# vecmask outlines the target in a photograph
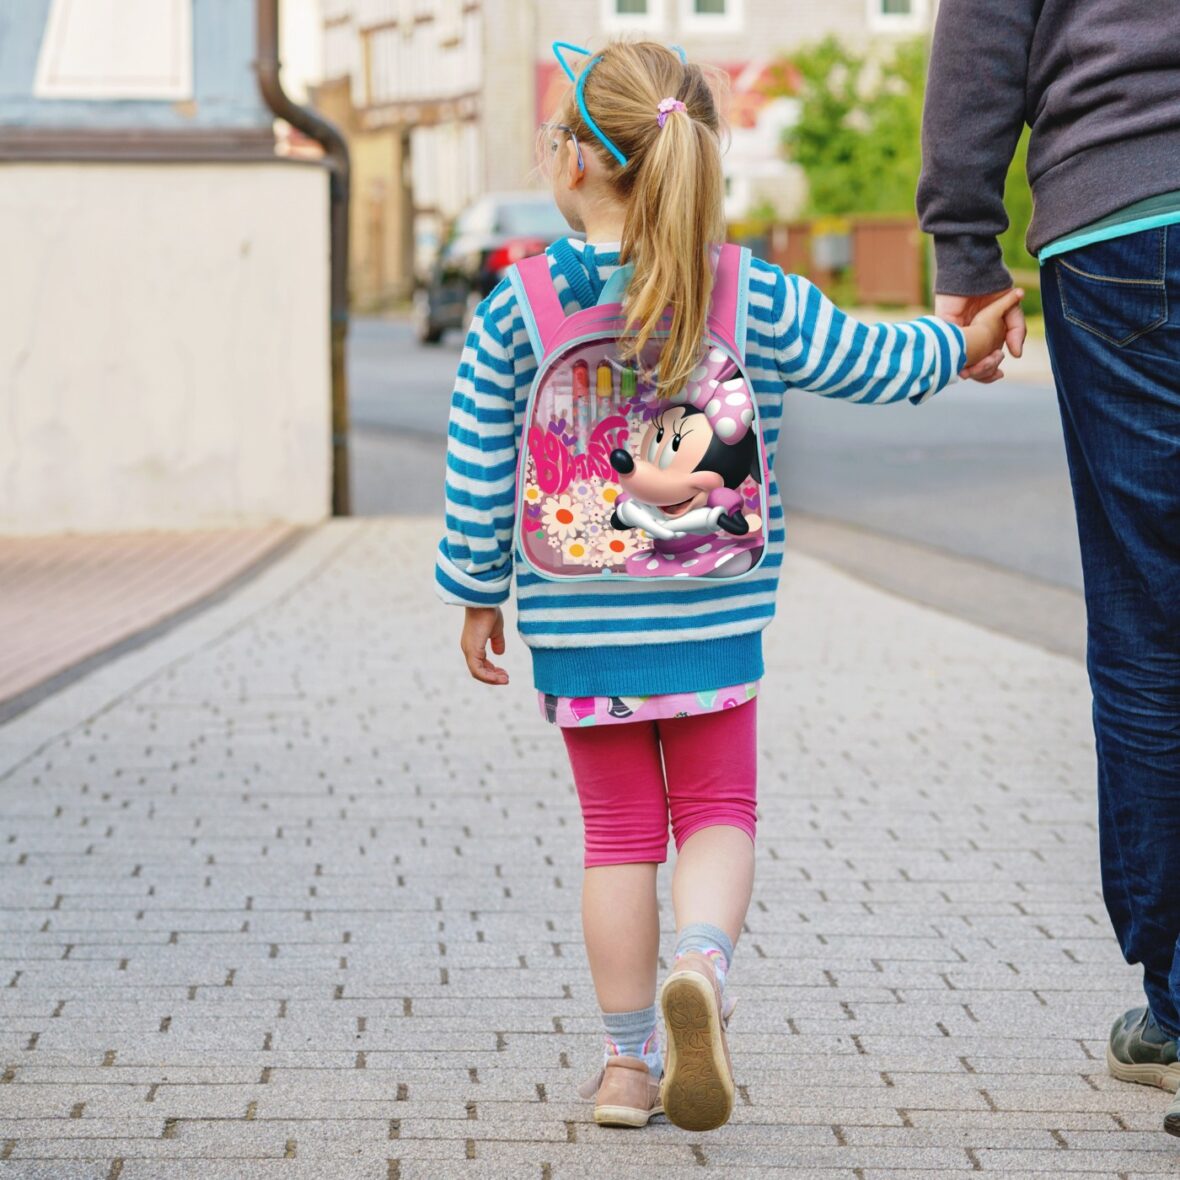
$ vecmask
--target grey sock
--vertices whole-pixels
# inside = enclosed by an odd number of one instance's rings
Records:
[[[724,931],[713,925],[706,923],[689,923],[679,933],[674,957],[679,957],[688,952],[696,952],[707,955],[714,960],[719,985],[724,989],[726,975],[732,962],[734,950],[732,942]],[[718,954],[724,962],[717,962]]]
[[[656,1009],[654,1004],[646,1009],[623,1013],[601,1013],[608,1043],[605,1048],[605,1057],[615,1054],[640,1058],[647,1064],[653,1075],[659,1077],[662,1073],[662,1055],[656,1030]]]

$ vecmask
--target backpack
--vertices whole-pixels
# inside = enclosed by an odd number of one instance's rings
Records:
[[[654,333],[637,365],[620,360],[618,348],[625,324],[622,305],[631,268],[620,268],[606,284],[597,304],[566,316],[543,253],[517,263],[510,276],[539,366],[530,391],[518,459],[515,537],[517,553],[533,573],[552,581],[647,579],[715,580],[745,576],[760,566],[765,554],[768,476],[755,394],[744,367],[749,250],[726,244],[715,251],[715,278],[702,361],[681,390],[661,398],[645,375],[655,368],[668,323]]]

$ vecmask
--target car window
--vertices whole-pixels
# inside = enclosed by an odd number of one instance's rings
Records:
[[[495,233],[509,235],[538,234],[544,236],[559,236],[569,232],[569,227],[553,202],[549,200],[504,203],[496,206]]]

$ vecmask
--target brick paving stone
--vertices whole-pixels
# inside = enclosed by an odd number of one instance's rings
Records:
[[[51,1161],[0,1161],[0,1180],[105,1180],[110,1175],[111,1165],[105,1162],[99,1164],[55,1159]]]
[[[428,580],[435,521],[336,522],[314,533],[234,595],[0,727],[0,1178],[242,1178],[659,1177],[727,1169],[732,1175],[891,1178],[960,1174],[1154,1176],[1180,1170],[1180,1154],[1159,1128],[1167,1096],[1105,1076],[1105,1029],[1139,992],[1110,935],[1098,887],[1087,686],[1081,666],[868,588],[806,558],[789,556],[762,701],[758,884],[733,973],[738,1106],[727,1129],[695,1137],[659,1121],[635,1134],[596,1127],[573,1091],[599,1053],[598,1023],[579,929],[580,818],[559,742],[537,715],[519,642],[511,638],[512,689],[489,691],[465,679],[455,652],[457,616],[434,602]],[[664,954],[674,942],[666,870],[660,875]]]
[[[1175,1174],[1177,1169],[1176,1150],[1165,1142],[1152,1151],[1139,1151],[1132,1149],[1122,1149],[1111,1152],[1099,1152],[1069,1149],[1046,1152],[1028,1151],[1019,1153],[980,1148],[975,1154],[980,1161],[983,1170],[1007,1174],[1011,1169],[1018,1168],[1034,1171],[1065,1173],[1102,1173],[1114,1169],[1120,1172],[1134,1172],[1142,1174]]]
[[[934,1170],[922,1167],[916,1159],[915,1166],[911,1168],[880,1169],[876,1168],[859,1169],[854,1173],[859,1180],[931,1180],[932,1175],[949,1175],[960,1176],[977,1174],[980,1168],[969,1162],[963,1166],[952,1170]],[[1006,1172],[1004,1180],[1047,1180],[1049,1173],[1037,1172],[1018,1175]]]
[[[212,1159],[284,1159],[290,1155],[289,1141],[281,1139],[274,1131],[248,1123],[226,1123],[217,1140],[193,1143],[181,1140],[175,1133],[148,1138],[56,1138],[51,1135],[18,1139],[10,1159],[43,1158],[92,1160],[95,1156],[131,1157],[145,1159],[185,1158],[194,1161]]]
[[[126,1158],[118,1175],[118,1180],[193,1180],[194,1175],[203,1180],[323,1180],[329,1174],[336,1180],[384,1180],[389,1175],[387,1161],[374,1158],[367,1160],[340,1158],[333,1162],[331,1173],[325,1171],[324,1160],[274,1159],[232,1159],[220,1163],[203,1159],[196,1161],[189,1159],[172,1160]]]

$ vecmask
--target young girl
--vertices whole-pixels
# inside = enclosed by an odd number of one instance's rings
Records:
[[[603,1069],[581,1092],[595,1099],[596,1122],[640,1127],[661,1110],[680,1127],[702,1131],[726,1122],[735,1094],[725,1033],[732,1006],[726,981],[752,892],[756,797],[756,699],[763,668],[760,633],[772,617],[784,538],[782,507],[770,474],[765,561],[745,578],[673,584],[673,579],[597,581],[571,587],[516,568],[520,634],[530,648],[542,713],[563,732],[584,820],[585,868],[582,903],[585,944],[606,1034]],[[620,264],[634,264],[624,304],[636,354],[669,307],[674,317],[658,361],[660,391],[673,395],[700,361],[713,280],[711,247],[724,239],[720,119],[704,72],[661,44],[617,42],[580,63],[576,86],[542,136],[543,157],[558,208],[585,240],[561,239],[546,251],[551,275],[566,313],[593,305]],[[537,366],[520,305],[506,280],[478,308],[462,356],[451,410],[446,487],[447,526],[435,573],[443,600],[466,607],[461,645],[471,676],[490,685],[507,685],[509,676],[488,657],[506,650],[501,610],[512,581],[516,468],[526,402]],[[746,368],[756,396],[768,468],[772,472],[785,391],[795,388],[867,404],[926,400],[961,370],[1002,349],[1005,314],[1021,293],[994,303],[965,330],[929,316],[904,324],[867,326],[846,317],[807,281],[755,260],[746,291]],[[669,819],[677,852],[672,888],[677,935],[675,962],[659,993],[667,1040],[665,1057],[657,1030],[656,995],[659,935],[655,873],[666,857]]]

